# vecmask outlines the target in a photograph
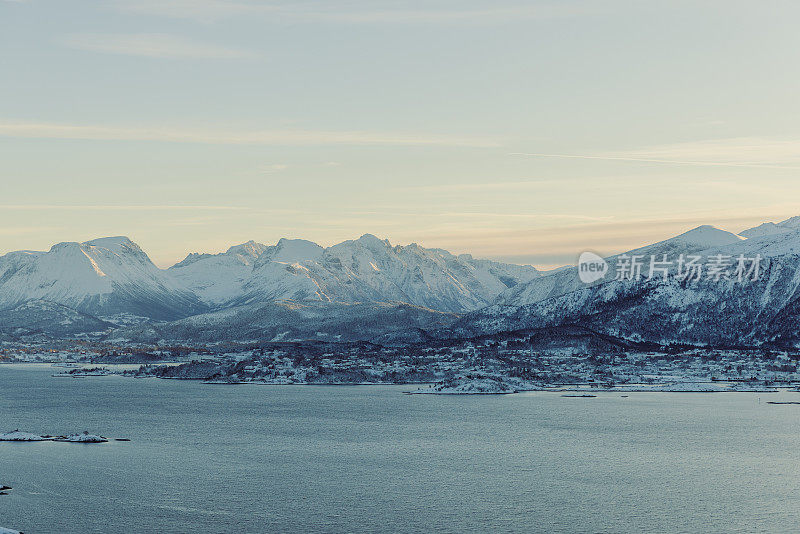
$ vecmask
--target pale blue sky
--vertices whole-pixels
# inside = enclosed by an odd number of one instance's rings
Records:
[[[192,251],[216,251],[249,239],[270,243],[283,236],[308,238],[325,245],[369,232],[402,244],[410,242],[544,266],[571,262],[585,248],[608,254],[658,240],[707,222],[737,231],[760,222],[800,214],[800,141],[799,4],[788,1],[426,1],[325,1],[264,2],[240,0],[0,0],[0,253],[23,248],[47,249],[53,242],[125,234],[135,240],[163,267]]]

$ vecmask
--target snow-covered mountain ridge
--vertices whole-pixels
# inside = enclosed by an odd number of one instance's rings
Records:
[[[454,255],[442,249],[427,249],[416,244],[395,246],[370,234],[325,248],[309,241],[282,239],[272,247],[249,242],[245,254],[236,246],[218,255],[192,255],[169,269],[169,273],[211,306],[221,306],[282,300],[350,303],[361,302],[382,302],[405,303],[446,312],[466,312],[486,305],[504,290],[540,276],[534,267],[508,264],[486,260],[477,260],[468,255]]]
[[[793,344],[800,343],[800,229],[793,226],[800,219],[790,219],[774,225],[777,231],[764,231],[764,224],[736,235],[710,226],[703,226],[661,242],[607,258],[609,274],[600,280],[587,284],[581,281],[576,267],[556,271],[510,289],[501,294],[492,305],[465,316],[447,336],[466,336],[565,325],[580,325],[601,333],[632,340],[641,340],[661,344],[740,345],[758,345],[766,343]],[[704,273],[698,277],[685,277],[676,260],[682,255],[705,258],[722,257],[735,264],[737,258],[760,258],[758,278],[738,280],[734,277],[722,277],[716,280]],[[635,256],[644,258],[642,276],[619,279],[614,274],[623,271],[622,264]],[[671,261],[666,273],[660,272],[652,278],[647,274],[651,255],[662,260],[664,253]]]
[[[468,255],[455,256],[443,250],[422,248],[418,245],[396,246],[368,234],[360,238],[326,248],[306,240],[282,239],[270,246],[251,241],[231,247],[222,254],[193,253],[169,269],[158,269],[139,246],[126,237],[112,237],[83,242],[65,242],[54,245],[46,252],[26,251],[12,252],[0,257],[0,310],[16,309],[28,302],[50,302],[114,323],[116,317],[139,317],[151,320],[174,320],[235,306],[264,304],[279,301],[330,303],[376,303],[407,304],[441,312],[465,312],[486,305],[507,288],[539,276],[536,268],[475,259]]]
[[[297,239],[281,239],[272,246],[249,241],[219,254],[194,253],[168,269],[158,269],[138,246],[127,238],[106,238],[80,243],[59,243],[46,252],[19,251],[0,256],[0,337],[40,336],[67,337],[88,333],[109,339],[198,341],[223,340],[362,340],[397,343],[445,338],[469,338],[531,329],[578,328],[609,338],[664,345],[751,346],[772,345],[800,347],[800,218],[760,226],[736,234],[705,225],[668,239],[607,258],[608,275],[587,285],[580,280],[576,266],[542,273],[530,267],[476,259],[414,244],[399,247],[369,234],[328,247]],[[757,280],[682,278],[674,261],[680,256],[761,257]],[[613,279],[620,266],[632,257],[644,258],[641,278]],[[646,276],[649,257],[668,257],[674,262],[655,277]]]

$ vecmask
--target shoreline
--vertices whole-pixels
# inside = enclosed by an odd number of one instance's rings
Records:
[[[618,383],[612,386],[602,386],[594,382],[534,383],[515,377],[487,373],[465,374],[458,372],[454,375],[439,377],[435,380],[327,382],[296,380],[287,377],[262,379],[249,377],[228,379],[197,376],[159,376],[155,374],[134,374],[143,364],[94,363],[71,366],[63,372],[49,374],[53,378],[70,378],[81,379],[117,376],[124,378],[151,378],[199,382],[205,385],[230,386],[244,385],[273,386],[417,386],[419,389],[402,392],[410,394],[459,395],[503,395],[528,392],[581,393],[643,393],[652,392],[675,393],[753,393],[800,392],[800,381],[782,381],[765,385],[762,380],[750,381],[739,379],[723,380],[716,378],[687,377],[681,379],[672,374],[662,382],[646,382]],[[19,369],[24,368],[53,369],[53,362],[18,362],[5,362]],[[173,366],[174,362],[155,364]],[[658,379],[651,374],[648,379]]]

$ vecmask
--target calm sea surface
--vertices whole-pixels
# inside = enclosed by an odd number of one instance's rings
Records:
[[[0,497],[0,525],[34,533],[107,532],[536,532],[791,532],[800,526],[800,405],[767,405],[766,400],[800,400],[799,393],[659,393],[601,394],[596,398],[565,398],[556,393],[531,393],[503,396],[403,396],[410,386],[212,386],[196,382],[106,377],[71,379],[50,377],[61,369],[35,365],[0,365],[0,429],[56,434],[87,430],[133,441],[91,445],[60,443],[0,443],[0,482],[14,487],[9,496]]]

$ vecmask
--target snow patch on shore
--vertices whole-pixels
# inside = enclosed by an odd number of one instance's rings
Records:
[[[504,394],[517,393],[516,389],[502,379],[497,377],[490,376],[474,377],[468,377],[461,376],[437,383],[428,388],[421,388],[417,390],[408,392],[412,394],[432,394],[445,395],[449,394],[458,395],[481,394]]]
[[[4,433],[0,433],[0,441],[45,441],[51,438],[27,432],[23,432],[18,430],[13,430],[15,431]]]
[[[70,435],[62,440],[68,442],[91,443],[103,443],[108,441],[108,439],[104,437],[97,435],[90,434],[85,431],[83,433]]]

